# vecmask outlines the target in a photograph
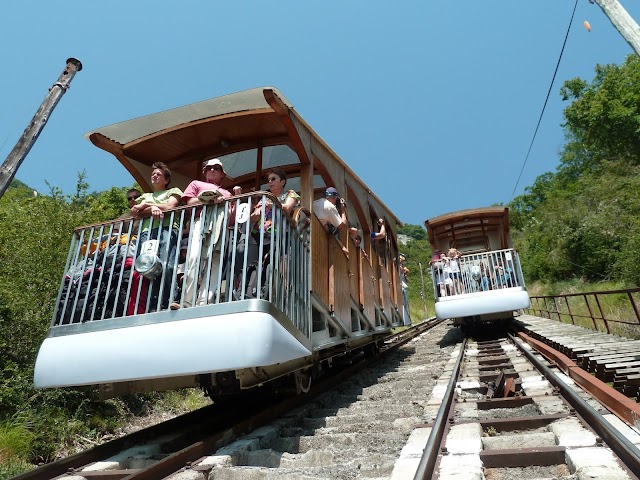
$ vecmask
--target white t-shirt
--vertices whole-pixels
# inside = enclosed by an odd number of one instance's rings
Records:
[[[450,269],[451,273],[459,273],[460,271],[458,260],[457,258],[451,258],[450,261]]]
[[[342,222],[342,218],[338,212],[335,205],[325,198],[321,198],[314,201],[313,204],[313,210],[315,214],[323,226],[328,223],[332,224],[337,229]]]

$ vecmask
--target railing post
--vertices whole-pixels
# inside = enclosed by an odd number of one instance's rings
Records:
[[[636,316],[636,320],[640,323],[640,313],[633,297],[631,292],[628,292],[628,296],[632,307]]]
[[[542,299],[538,297],[537,296],[536,301],[537,311],[538,315],[542,316],[542,309],[541,307]],[[536,309],[534,309],[534,313],[536,313]]]
[[[552,302],[554,307],[554,311],[550,313],[552,314],[550,315],[556,314],[558,318],[558,321],[561,322],[561,317],[559,312],[558,303],[557,305],[556,297],[552,297]]]
[[[572,312],[570,306],[569,301],[567,296],[565,294],[564,299],[565,297],[565,302],[567,306],[567,310],[568,310],[571,320],[572,324],[575,325],[575,320]]]
[[[606,319],[600,303],[598,298],[598,294],[594,292],[594,297],[597,305],[599,309],[601,316],[602,319],[605,325],[607,333],[611,333],[608,323],[607,319]]]
[[[549,309],[546,296],[543,298],[544,302],[545,308],[544,312],[547,318],[551,319],[550,316]]]
[[[595,331],[599,331],[592,309],[589,302],[588,301],[587,296],[585,293],[583,296],[591,318],[594,326]]]

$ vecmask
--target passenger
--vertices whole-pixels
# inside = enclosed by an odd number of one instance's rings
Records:
[[[491,276],[489,268],[486,266],[484,262],[483,261],[480,265],[480,272],[481,278],[480,283],[481,281],[481,287],[482,291],[488,291],[490,290],[491,280]]]
[[[406,258],[403,254],[399,254],[399,262],[401,274],[405,276],[404,277],[408,279],[409,274],[410,270],[406,267]]]
[[[177,293],[176,297],[178,300],[181,296],[183,289],[183,283],[189,240],[189,238],[184,238],[181,240],[180,247],[178,257],[178,264],[176,272],[177,289]]]
[[[442,253],[440,259],[443,265],[443,269],[444,279],[443,284],[445,291],[445,295],[451,295],[452,293],[451,288],[453,285],[452,273],[451,269],[450,258],[446,254]]]
[[[139,190],[135,188],[132,188],[126,191],[126,198],[128,205],[129,209],[117,218],[119,220],[124,220],[133,218],[131,208],[137,203],[137,199],[142,195]],[[131,230],[132,235],[137,235],[138,227],[141,220],[137,219],[132,222],[133,224]],[[123,222],[124,224],[122,230],[125,232],[127,232],[129,228],[128,222]],[[116,230],[120,230],[120,226],[118,224],[113,228]]]
[[[359,232],[355,235],[350,235],[350,237],[355,247],[361,251],[363,255],[366,259],[370,259],[367,253],[362,246],[362,237]]]
[[[447,257],[440,250],[436,250],[432,257],[431,262],[430,262],[433,269],[433,274],[436,285],[436,291],[440,297],[446,296],[446,291],[444,282],[445,276],[444,269]]]
[[[196,208],[195,219],[190,235],[192,245],[185,266],[185,279],[183,285],[183,304],[185,308],[195,305],[204,305],[213,301],[213,295],[217,289],[222,231],[222,215],[225,209],[220,209],[212,232],[208,231],[203,231],[201,214],[203,208]],[[201,205],[206,196],[214,198],[213,202],[219,204],[233,195],[220,185],[227,174],[220,160],[216,158],[204,162],[202,171],[206,181],[194,180],[188,184],[182,197],[182,201],[187,205]],[[209,262],[207,256],[210,249],[212,251],[211,266],[209,271],[209,286],[200,285],[202,281],[206,281],[207,277],[206,267]],[[180,308],[180,303],[174,302],[170,307],[175,310]],[[214,246],[209,249],[211,240]],[[231,204],[230,210],[235,205]],[[229,218],[233,217],[230,212]],[[213,288],[209,289],[210,284]]]
[[[403,324],[406,326],[411,325],[410,313],[409,310],[408,287],[408,279],[409,269],[405,266],[406,258],[403,254],[399,254],[399,266],[401,285],[402,294],[403,300]]]
[[[340,198],[337,190],[333,187],[327,187],[324,193],[324,197],[313,202],[313,210],[318,219],[328,233],[334,234],[339,230],[348,230],[350,235],[357,235],[359,231],[354,227],[349,227],[346,211],[346,204],[344,199]]]
[[[455,294],[456,293],[454,289],[454,283],[451,277],[447,276],[445,276],[444,281],[444,286],[446,293],[447,297]]]
[[[172,214],[164,214],[179,205],[182,193],[178,187],[168,188],[171,180],[171,170],[162,162],[157,162],[152,165],[151,182],[153,192],[144,193],[135,201],[139,202],[130,209],[134,218],[142,219],[141,234],[138,243],[138,254],[146,240],[157,239],[159,243],[157,255],[160,259],[164,259],[164,274],[153,279],[151,287],[151,301],[149,311],[155,311],[158,307],[161,282],[164,280],[160,309],[166,309],[173,300],[175,294],[171,290],[178,238],[178,230],[179,224],[174,217],[173,224],[171,220]]]
[[[135,204],[137,200],[141,195],[141,192],[136,188],[132,188],[126,191],[126,198],[130,208],[132,208]]]
[[[262,260],[263,272],[263,278],[260,283],[262,286],[265,279],[273,227],[273,206],[271,200],[266,198],[256,204],[250,218],[252,225],[248,244],[247,263],[247,287],[245,291],[246,296],[253,298],[257,295],[259,254],[261,240],[263,245],[263,256]],[[289,215],[300,203],[300,196],[293,190],[285,190],[287,179],[286,172],[278,167],[270,170],[267,176],[269,190],[280,202],[284,211]],[[236,272],[239,276],[242,271],[242,262],[236,262]]]
[[[501,258],[498,258],[496,266],[494,267],[495,273],[496,282],[499,288],[507,288],[513,286],[512,278],[511,275],[512,271],[510,267],[505,267]]]
[[[299,206],[300,202],[300,196],[293,190],[284,190],[287,182],[287,176],[285,171],[279,168],[275,168],[270,170],[267,177],[269,191],[277,197],[286,213],[290,214],[295,207]]]
[[[380,229],[380,231],[376,233],[377,232],[371,232],[371,237],[373,241],[386,239],[386,228],[385,224],[384,219],[380,218],[379,220],[378,218],[377,224]]]
[[[462,280],[460,264],[462,255],[456,248],[450,248],[447,256],[449,260],[449,276],[452,280],[454,293],[465,293],[464,288],[462,284]]]

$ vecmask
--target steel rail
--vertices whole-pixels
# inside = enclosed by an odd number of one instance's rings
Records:
[[[535,367],[542,373],[549,382],[559,389],[562,395],[576,411],[607,444],[616,455],[624,462],[626,467],[636,476],[640,476],[640,450],[602,417],[598,412],[557,376],[553,371],[542,362],[530,351],[523,347],[523,341],[508,333],[510,339]]]
[[[214,421],[217,414],[214,405],[209,405],[199,409],[143,429],[72,455],[40,466],[16,476],[11,480],[48,480],[52,478],[69,472],[93,462],[101,461],[133,445],[144,443],[154,438],[174,433],[186,425],[200,425],[208,421]]]
[[[109,477],[109,472],[81,472],[81,468],[91,463],[104,460],[133,445],[149,442],[155,438],[170,434],[175,434],[174,443],[181,443],[183,447],[145,469],[111,471],[117,478],[138,479],[162,478],[201,458],[205,453],[232,441],[235,437],[255,428],[260,422],[268,422],[269,415],[255,411],[243,418],[231,418],[230,412],[220,413],[218,405],[210,405],[133,433],[110,441],[74,455],[51,462],[13,477],[12,480],[47,480],[65,474],[85,475],[94,478],[101,475]],[[270,404],[267,409],[274,413],[282,407],[285,411],[311,399],[341,381],[382,359],[386,353],[402,345],[443,322],[444,321],[431,318],[388,336],[384,340],[389,342],[371,362],[361,361],[342,371],[322,380],[313,386],[309,393],[281,401],[277,404]],[[208,434],[197,433],[193,432],[191,425],[195,425],[200,432],[205,429],[209,430]],[[187,436],[191,436],[193,441],[186,446],[182,441]]]
[[[434,423],[413,480],[424,480],[433,478],[436,463],[439,453],[439,446],[441,445],[451,406],[452,405],[455,392],[455,387],[457,383],[462,361],[464,357],[467,340],[466,337],[461,344],[460,351],[449,382],[440,406]]]

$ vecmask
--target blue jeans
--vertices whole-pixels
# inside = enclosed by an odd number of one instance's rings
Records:
[[[498,286],[502,286],[509,287],[513,286],[511,279],[511,276],[507,273],[503,273],[505,274],[496,274],[496,281],[498,285]]]

